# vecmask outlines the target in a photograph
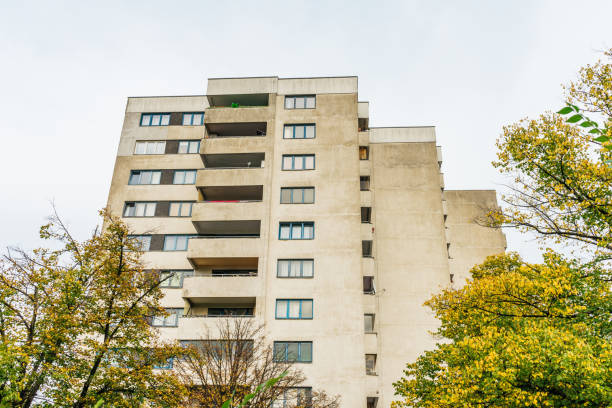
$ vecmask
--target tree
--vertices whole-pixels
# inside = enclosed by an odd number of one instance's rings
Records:
[[[162,296],[158,275],[142,268],[138,242],[131,238],[127,226],[106,212],[101,212],[107,227],[84,242],[77,242],[56,213],[41,230],[40,237],[54,242],[59,249],[39,248],[29,253],[22,250],[9,250],[0,264],[0,406],[27,407],[38,405],[65,407],[93,406],[100,399],[116,407],[139,406],[145,401],[151,404],[171,405],[180,401],[183,387],[173,375],[153,369],[180,353],[178,346],[159,342],[156,331],[148,324],[147,316],[165,314],[159,302]]]
[[[498,159],[494,164],[502,173],[511,176],[515,182],[510,195],[503,196],[503,201],[507,204],[502,210],[493,210],[490,214],[493,224],[534,232],[543,238],[563,239],[566,244],[571,240],[579,244],[581,249],[594,244],[606,252],[612,251],[612,167],[606,162],[612,159],[612,150],[605,148],[610,146],[610,142],[600,142],[594,139],[589,127],[577,126],[567,122],[560,115],[544,114],[537,120],[525,120],[504,128],[502,137],[498,141]],[[578,109],[600,115],[610,133],[612,117],[612,64],[599,63],[581,69],[579,80],[567,87],[567,102]],[[605,54],[612,58],[612,50]]]
[[[187,407],[201,407],[220,406],[230,398],[232,406],[238,406],[245,396],[253,392],[257,387],[271,379],[278,379],[274,387],[262,387],[250,400],[248,406],[252,408],[265,408],[274,407],[275,401],[289,399],[285,407],[337,408],[339,404],[339,397],[330,397],[325,392],[316,390],[310,391],[302,387],[305,379],[301,371],[294,366],[292,362],[275,356],[273,349],[264,336],[264,327],[255,325],[252,319],[236,317],[218,318],[215,326],[206,330],[201,338],[183,343],[187,350],[186,354],[175,366],[177,372],[189,391]]]
[[[505,128],[498,144],[498,161],[493,164],[503,173],[513,176],[515,182],[511,194],[504,196],[505,207],[490,212],[489,225],[514,227],[537,234],[543,243],[552,241],[567,248],[579,248],[576,259],[546,249],[541,264],[527,263],[514,253],[493,256],[471,270],[472,277],[463,288],[444,290],[426,303],[435,313],[441,324],[435,334],[443,341],[408,365],[402,378],[393,385],[400,399],[393,407],[557,407],[578,406],[591,407],[612,406],[612,270],[609,265],[612,254],[612,167],[607,164],[612,152],[608,147],[609,140],[596,140],[590,132],[595,125],[581,126],[586,119],[564,119],[560,115],[544,114],[537,120],[526,120]],[[610,128],[612,65],[601,63],[581,70],[579,81],[568,87],[568,101],[575,113],[581,111],[602,115],[607,133]]]
[[[610,273],[598,263],[587,266],[577,264],[550,251],[545,254],[543,264],[526,264],[515,254],[493,256],[472,269],[473,280],[459,290],[445,290],[427,302],[442,322],[437,334],[451,342],[438,344],[435,350],[426,352],[414,364],[408,364],[404,378],[394,384],[397,394],[403,397],[403,401],[395,403],[395,407],[512,407],[543,406],[560,407],[575,406],[596,407],[612,405],[612,367]]]

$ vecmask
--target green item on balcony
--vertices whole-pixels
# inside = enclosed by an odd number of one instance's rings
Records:
[[[234,108],[235,108],[239,107],[239,103],[233,102],[232,104],[231,102],[231,107]]]

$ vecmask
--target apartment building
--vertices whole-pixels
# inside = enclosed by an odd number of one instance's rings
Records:
[[[405,364],[436,343],[429,333],[437,324],[430,311],[421,304],[439,289],[464,282],[472,265],[506,248],[502,232],[481,227],[473,221],[487,209],[496,205],[495,191],[445,191],[440,154],[433,127],[370,128],[369,104],[358,100],[357,77],[301,78],[258,77],[209,79],[206,95],[128,98],[108,203],[111,211],[122,216],[143,243],[147,265],[163,272],[180,271],[165,287],[164,304],[173,315],[153,322],[168,339],[195,340],[222,315],[245,315],[265,325],[266,334],[277,350],[290,349],[307,378],[307,386],[342,395],[342,407],[388,407],[393,399],[392,383],[400,377]]]

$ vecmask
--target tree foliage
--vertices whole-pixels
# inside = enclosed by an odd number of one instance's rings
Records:
[[[9,250],[0,263],[0,406],[27,407],[31,406],[78,407],[92,406],[101,399],[116,407],[140,406],[145,402],[154,405],[170,405],[179,402],[183,387],[175,377],[152,368],[164,363],[181,350],[176,346],[162,343],[146,317],[165,313],[159,302],[162,296],[158,276],[143,268],[137,243],[130,239],[127,226],[105,212],[101,212],[107,227],[84,242],[76,241],[57,214],[41,230],[40,237],[53,242],[60,249],[38,248],[30,253],[22,250]]]
[[[612,406],[612,270],[609,265],[612,254],[612,167],[607,164],[612,152],[608,147],[609,139],[593,140],[595,125],[583,126],[587,116],[566,120],[561,115],[570,113],[563,111],[559,114],[546,114],[535,120],[525,120],[505,128],[498,144],[498,160],[494,164],[503,173],[513,176],[512,194],[504,196],[505,206],[490,213],[493,226],[517,227],[524,231],[535,232],[545,242],[551,240],[566,247],[580,247],[576,260],[547,249],[540,264],[527,263],[514,253],[493,256],[471,270],[471,277],[463,288],[444,290],[426,303],[435,313],[441,324],[436,334],[442,341],[406,367],[403,377],[393,385],[400,399],[393,407],[593,407]],[[601,62],[580,71],[579,80],[568,87],[568,103],[576,115],[578,111],[590,112],[603,118],[605,133],[610,128],[612,84],[611,65]]]
[[[515,179],[511,194],[503,195],[503,201],[507,204],[503,209],[491,212],[491,219],[494,224],[535,232],[542,238],[570,239],[579,244],[582,249],[594,243],[607,252],[612,249],[612,234],[610,226],[612,222],[612,166],[607,162],[612,159],[611,141],[602,139],[610,136],[612,115],[612,64],[600,62],[581,69],[578,81],[572,83],[566,88],[568,108],[559,112],[575,111],[566,122],[560,114],[545,114],[535,120],[524,120],[504,128],[502,136],[498,141],[498,160],[493,164],[503,173]],[[594,138],[594,120],[587,119],[576,111],[591,112],[599,116],[605,125],[605,133]],[[612,50],[605,54],[612,59]]]

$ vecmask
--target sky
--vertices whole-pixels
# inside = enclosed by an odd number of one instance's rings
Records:
[[[437,142],[442,147],[446,189],[502,189],[505,181],[490,164],[495,158],[495,142],[505,125],[563,106],[562,86],[575,78],[579,67],[600,59],[602,50],[612,47],[612,1],[392,1],[165,1],[0,1],[0,136],[0,249],[9,245],[32,248],[40,244],[38,229],[52,210],[52,201],[78,237],[84,240],[99,222],[97,211],[106,204],[127,96],[205,94],[207,77],[265,76],[294,77],[359,75],[359,100],[370,101],[370,126],[436,126]],[[539,252],[533,238],[507,231],[508,249],[520,251],[527,259],[537,259]]]

